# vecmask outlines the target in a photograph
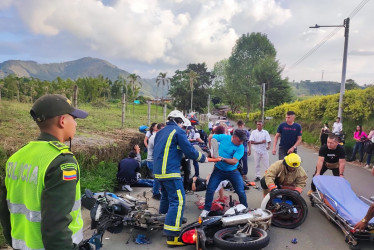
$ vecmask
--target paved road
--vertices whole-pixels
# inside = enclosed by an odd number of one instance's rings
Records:
[[[339,228],[327,220],[325,216],[320,212],[318,208],[311,207],[308,199],[306,193],[310,188],[310,184],[311,178],[314,172],[317,159],[317,150],[300,146],[298,150],[303,162],[302,165],[306,171],[309,177],[307,185],[302,195],[307,202],[309,210],[308,216],[305,222],[299,227],[295,229],[284,229],[273,227],[269,230],[270,239],[270,243],[265,249],[272,250],[290,249],[294,250],[301,249],[305,250],[314,249],[349,249],[344,240],[344,235]],[[166,239],[162,236],[162,232],[152,232],[147,234],[153,242],[149,245],[136,245],[130,237],[129,230],[115,235],[106,232],[103,240],[104,244],[103,249],[113,250],[126,249],[166,249]],[[374,176],[370,175],[370,171],[358,166],[347,164],[345,172],[345,177],[351,184],[353,189],[357,195],[362,195],[366,197],[370,197],[374,195]],[[195,221],[200,213],[200,211],[194,203],[197,199],[198,194],[204,196],[205,192],[201,192],[190,195],[186,195],[187,202],[184,216],[191,222]],[[253,188],[246,191],[249,207],[256,208],[260,206],[262,198],[262,192]],[[212,170],[213,164],[208,163],[204,164],[200,164],[200,176],[205,178]],[[254,164],[253,155],[248,158],[249,171],[248,176],[250,180],[254,179]],[[137,195],[148,189],[142,188],[135,188],[131,195]],[[374,249],[374,244],[365,244],[362,249]],[[158,207],[157,202],[150,198],[150,202],[152,206]],[[274,162],[278,158],[270,154],[270,162]],[[297,237],[298,243],[293,245],[290,241]],[[181,248],[186,250],[195,248],[192,245]],[[227,191],[226,194],[232,194],[234,198],[238,200],[236,194]],[[140,233],[146,233],[139,231],[134,231],[133,235]],[[331,175],[331,171],[327,171],[326,175]],[[89,225],[87,218],[84,225]],[[152,197],[149,192],[146,197]],[[88,230],[85,237],[89,236]],[[210,249],[217,249],[213,247]],[[128,244],[125,243],[129,240]]]

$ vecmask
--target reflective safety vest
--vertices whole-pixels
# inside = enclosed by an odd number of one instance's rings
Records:
[[[6,176],[5,181],[7,192],[7,202],[10,213],[12,243],[12,247],[16,249],[44,249],[41,230],[41,194],[45,187],[44,182],[45,175],[48,167],[55,158],[61,154],[72,154],[68,146],[57,141],[32,141],[18,151],[10,157],[6,164]],[[80,243],[83,238],[83,222],[81,214],[80,189],[80,181],[77,181],[76,188],[75,202],[70,213],[72,220],[68,227],[72,232],[72,242],[76,244]],[[76,174],[79,173],[79,166],[77,165]]]

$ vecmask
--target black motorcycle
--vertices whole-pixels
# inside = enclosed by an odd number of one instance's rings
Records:
[[[102,245],[102,238],[105,232],[108,231],[112,233],[120,233],[124,227],[128,227],[147,230],[158,230],[163,229],[165,219],[165,215],[161,215],[150,211],[146,200],[140,200],[131,196],[127,195],[124,197],[120,197],[112,193],[106,192],[94,193],[89,190],[85,190],[85,194],[82,198],[82,205],[90,210],[91,224],[91,229],[95,230],[94,234],[91,238],[84,241],[81,245],[80,249],[99,249]],[[145,192],[143,196],[145,197]]]
[[[279,189],[266,195],[262,201],[261,208],[269,210],[273,215],[272,221],[272,225],[278,227],[291,229],[295,228],[299,226],[304,222],[306,218],[308,213],[308,209],[307,205],[305,201],[297,191],[290,190],[284,189]]]

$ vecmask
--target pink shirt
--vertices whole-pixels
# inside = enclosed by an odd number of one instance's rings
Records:
[[[360,133],[359,131],[355,131],[354,134],[354,139],[359,140],[360,140],[360,138],[364,136],[366,138],[367,138],[367,134],[363,131],[362,131],[360,136],[359,132]]]

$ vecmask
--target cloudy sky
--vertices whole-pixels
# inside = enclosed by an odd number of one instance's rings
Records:
[[[304,60],[298,63],[306,54],[333,32],[336,28],[309,29],[311,25],[341,25],[346,17],[351,17],[348,50],[347,79],[351,78],[360,84],[374,84],[374,1],[366,0],[177,0],[0,0],[0,62],[12,59],[31,60],[41,63],[49,63],[69,61],[88,56],[103,59],[131,73],[137,73],[143,78],[156,77],[159,72],[167,72],[171,77],[176,69],[185,69],[187,64],[205,62],[211,70],[216,62],[229,57],[237,39],[244,33],[259,32],[266,34],[277,50],[277,58],[285,68],[283,75],[292,81],[308,80],[317,81],[321,79],[340,82],[341,78],[344,38],[344,27],[338,31],[317,50]],[[353,11],[361,4],[365,4],[357,13]]]

